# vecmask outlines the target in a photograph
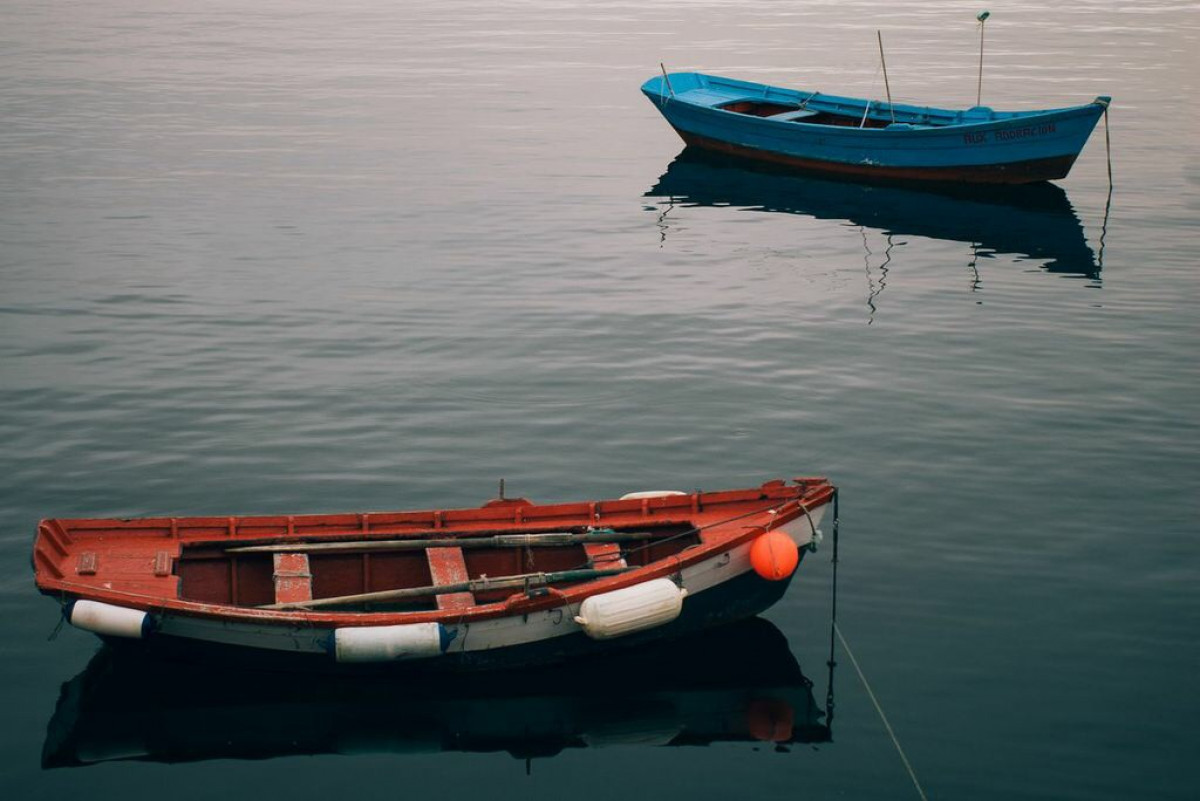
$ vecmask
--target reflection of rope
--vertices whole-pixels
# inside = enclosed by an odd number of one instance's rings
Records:
[[[660,250],[664,247],[669,227],[666,220],[667,216],[674,208],[675,197],[668,198],[666,205],[668,207],[659,214],[656,224],[660,231]]]
[[[60,616],[55,627],[46,640],[51,641],[55,640],[63,628],[64,624],[68,622],[68,610],[66,596],[65,592],[62,592],[59,599],[60,605]]]
[[[1112,172],[1110,136],[1109,132],[1108,105],[1105,105],[1103,114],[1104,118],[1105,128],[1106,153],[1108,177],[1109,181],[1110,193],[1112,186]]]
[[[1107,104],[1104,108],[1104,115],[1108,186],[1108,190],[1097,255],[1097,269],[1102,271],[1106,235],[1113,194],[1113,183],[1108,114]]]
[[[978,250],[981,243],[972,241],[971,246],[971,260],[968,265],[973,273],[973,279],[971,283],[971,291],[974,292],[978,290],[982,283],[978,268]]]
[[[829,670],[826,700],[826,726],[831,738],[835,704],[834,699],[834,671],[837,664],[835,657],[835,639],[837,603],[838,530],[839,521],[838,506],[838,493],[836,489],[833,498],[833,546],[832,569],[831,612],[830,647],[830,653],[827,665]]]
[[[891,233],[886,234],[887,244],[884,254],[884,259],[880,267],[880,276],[878,288],[876,288],[871,272],[870,256],[874,255],[869,246],[865,231],[865,227],[860,225],[860,233],[862,237],[866,254],[864,258],[865,269],[868,280],[868,290],[867,304],[870,311],[868,325],[872,324],[877,310],[875,300],[886,287],[886,283],[888,271],[888,265],[892,259],[891,251],[894,247],[894,241]]]
[[[865,253],[864,258],[865,271],[868,279],[868,292],[867,303],[869,310],[868,326],[872,323],[876,309],[874,303],[874,299],[876,295],[873,279],[871,275],[870,256],[872,255],[866,235],[865,231],[865,227],[860,225],[860,234],[863,240]]]

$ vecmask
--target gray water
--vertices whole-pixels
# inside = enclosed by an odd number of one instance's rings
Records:
[[[1194,798],[1200,791],[1197,498],[1200,400],[1197,360],[1198,85],[1200,8],[1195,2],[1014,2],[991,9],[982,100],[998,108],[1051,108],[1112,94],[1112,207],[1101,127],[1058,192],[995,206],[818,183],[694,161],[637,88],[660,64],[849,95],[883,96],[874,32],[882,30],[895,99],[955,107],[975,104],[978,4],[917,0],[784,3],[426,2],[0,2],[0,6],[0,349],[0,784],[9,798],[357,797],[918,798],[917,781],[930,798]],[[828,475],[842,488],[838,623],[912,768],[911,776],[845,650],[839,648],[832,741],[779,749],[737,741],[674,749],[633,744],[562,751],[524,765],[505,751],[295,755],[262,760],[102,761],[86,768],[42,770],[40,757],[62,685],[84,670],[99,643],[69,628],[50,642],[59,607],[34,591],[28,553],[39,517],[351,511],[478,505],[497,487],[541,501],[592,499],[644,488],[715,489],[804,474]],[[828,548],[806,562],[785,599],[767,613],[824,700],[831,568]],[[614,675],[614,700],[638,679]]]

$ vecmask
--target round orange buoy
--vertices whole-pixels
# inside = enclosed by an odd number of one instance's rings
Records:
[[[763,534],[756,539],[752,545],[750,553],[751,563],[756,573],[767,580],[776,581],[785,579],[792,575],[799,562],[799,553],[797,545],[783,531],[771,531]]]

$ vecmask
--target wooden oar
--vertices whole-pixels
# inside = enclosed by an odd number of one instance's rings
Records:
[[[540,534],[515,534],[480,537],[392,540],[359,540],[343,542],[275,544],[229,548],[224,552],[232,554],[267,553],[313,553],[328,552],[343,553],[417,550],[440,547],[480,548],[489,547],[513,548],[534,547],[553,547],[594,542],[614,542],[653,539],[651,532],[619,532],[608,530],[578,533],[566,532],[555,532]]]
[[[352,604],[390,601],[424,597],[432,595],[466,592],[472,592],[550,584],[559,582],[589,580],[620,574],[637,568],[582,569],[545,573],[531,573],[491,578],[487,577],[449,584],[396,589],[294,602],[266,605],[257,607],[266,610],[282,610],[313,609]]]

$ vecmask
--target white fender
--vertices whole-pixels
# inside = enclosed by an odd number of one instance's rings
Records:
[[[686,495],[686,493],[681,491],[667,490],[659,490],[657,491],[646,491],[632,492],[621,496],[618,500],[643,499],[665,497]]]
[[[676,619],[681,614],[683,601],[687,591],[679,587],[670,579],[660,578],[622,589],[589,597],[580,606],[580,614],[574,619],[592,639],[608,639],[622,636],[668,623]]]
[[[387,626],[343,628],[336,629],[334,633],[334,651],[337,662],[383,662],[437,656],[442,654],[450,639],[441,625],[435,622]]]
[[[147,612],[89,600],[78,600],[72,604],[69,614],[69,622],[78,628],[102,635],[139,639],[144,636],[148,617]]]

